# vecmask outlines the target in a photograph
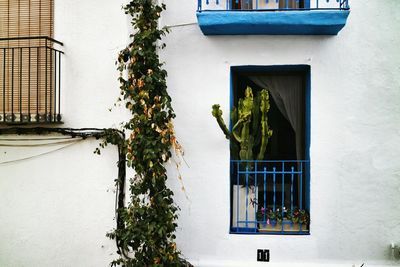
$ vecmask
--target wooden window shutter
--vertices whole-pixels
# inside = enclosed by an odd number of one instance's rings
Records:
[[[54,62],[56,56],[52,49],[53,43],[47,39],[38,37],[48,37],[53,38],[54,26],[54,0],[0,0],[0,115],[3,115],[3,121],[23,121],[23,115],[30,121],[39,121],[39,116],[44,117],[45,122],[48,116],[55,113],[54,107],[55,103],[54,96]]]

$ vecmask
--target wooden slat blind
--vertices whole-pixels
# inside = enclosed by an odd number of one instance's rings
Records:
[[[54,100],[52,96],[54,89],[54,60],[55,54],[51,51],[52,43],[43,39],[21,39],[17,40],[6,40],[0,41],[0,113],[24,115],[54,114]],[[35,37],[42,36],[53,37],[54,26],[53,19],[54,0],[0,0],[0,38]]]

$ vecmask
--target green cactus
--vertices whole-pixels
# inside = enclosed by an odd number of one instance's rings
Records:
[[[267,114],[270,108],[269,99],[269,94],[267,90],[263,89],[260,93],[260,102],[261,122],[260,120],[261,128],[261,145],[259,153],[257,157],[258,161],[264,159],[264,156],[268,142],[268,139],[272,136],[273,132],[271,129],[269,129]]]
[[[222,117],[222,112],[218,104],[212,105],[212,114],[216,119],[218,124],[227,138],[231,140],[231,147],[233,156],[239,155],[239,160],[255,160],[253,152],[257,146],[261,146],[257,155],[257,160],[263,160],[268,142],[268,140],[272,135],[272,130],[269,128],[267,114],[270,108],[269,101],[269,92],[265,89],[261,90],[254,98],[251,87],[248,86],[245,91],[245,97],[238,100],[238,110],[234,107],[231,113],[231,118],[233,126],[232,132],[229,131]],[[239,149],[237,143],[241,144]]]

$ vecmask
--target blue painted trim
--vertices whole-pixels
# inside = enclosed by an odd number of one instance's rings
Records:
[[[307,163],[305,167],[307,168],[305,173],[306,183],[305,194],[306,192],[306,208],[309,212],[309,213],[311,217],[310,202],[310,185],[311,187],[310,178],[310,164],[311,166],[310,160],[310,156],[311,134],[311,70],[310,66],[308,66],[306,78],[306,87],[305,98],[306,104],[305,125],[306,137],[305,150],[306,158],[309,162]],[[310,224],[310,228],[311,230],[311,226]]]
[[[257,233],[257,228],[249,227],[232,227],[230,233]]]
[[[311,5],[310,4],[310,0],[305,0],[304,3],[304,8],[306,9],[310,9]]]
[[[240,228],[232,228],[229,232],[229,234],[237,234],[250,235],[248,234],[255,235],[310,235],[310,232],[308,231],[280,231],[262,232],[258,232],[257,229],[253,228],[244,228],[238,227]]]
[[[234,96],[233,81],[232,70],[232,66],[230,69],[230,106],[229,111],[231,111],[233,109],[234,105]],[[232,130],[232,126],[233,127],[230,114],[229,115],[229,129]]]
[[[232,204],[233,194],[232,190],[233,186],[233,179],[235,178],[230,176],[233,172],[233,168],[234,168],[233,164],[230,163],[230,167],[228,177],[230,177],[229,198],[228,203],[230,203],[229,207],[230,207],[230,221],[229,233],[230,233],[232,228],[233,214],[232,209],[233,205]],[[230,112],[233,108],[234,102],[234,96],[233,81],[232,68],[231,66],[229,70],[230,72],[230,101],[229,114],[229,130],[231,131],[233,126],[232,123]],[[231,145],[229,140],[229,151]],[[229,159],[232,161],[232,158]]]
[[[205,11],[197,12],[198,23],[204,35],[336,35],[345,26],[347,18],[349,14],[350,10],[305,10],[303,11],[260,11],[256,12],[250,11]]]
[[[272,72],[270,71],[278,72],[283,71],[281,72],[294,71],[305,71],[305,72],[309,71],[310,67],[310,66],[305,64],[301,64],[299,65],[261,65],[263,66],[257,65],[249,65],[233,66],[231,67],[231,71],[238,72],[238,73],[243,72]],[[281,162],[281,160],[278,161]]]

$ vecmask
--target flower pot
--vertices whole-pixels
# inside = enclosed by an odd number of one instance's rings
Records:
[[[233,185],[232,200],[232,228],[237,229],[234,231],[241,232],[256,232],[257,228],[256,216],[256,212],[255,208],[252,204],[252,200],[256,199],[255,194],[256,196],[254,188],[247,188],[240,185]]]

